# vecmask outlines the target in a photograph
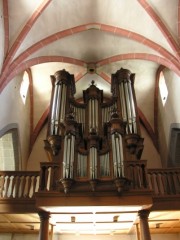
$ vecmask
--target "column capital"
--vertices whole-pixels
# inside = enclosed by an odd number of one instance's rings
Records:
[[[138,212],[138,216],[141,218],[148,218],[149,214],[150,214],[150,210],[148,209],[144,209],[139,211]]]
[[[50,212],[41,211],[39,212],[38,213],[41,221],[42,220],[47,220],[51,217]]]

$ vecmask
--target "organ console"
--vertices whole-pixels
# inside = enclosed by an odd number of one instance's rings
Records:
[[[89,182],[93,191],[95,191],[98,182],[114,182],[118,190],[121,191],[123,186],[130,184],[126,171],[126,162],[131,161],[136,161],[140,159],[143,148],[143,139],[141,138],[137,108],[134,87],[135,74],[133,74],[128,70],[122,68],[112,75],[111,88],[111,98],[104,98],[103,91],[96,87],[95,81],[92,81],[90,86],[83,92],[83,102],[78,101],[74,98],[75,92],[75,83],[74,76],[63,70],[58,71],[51,77],[52,85],[52,91],[47,136],[45,143],[45,147],[50,161],[55,162],[59,164],[58,180],[64,187],[64,191],[68,192],[75,181],[79,185]]]

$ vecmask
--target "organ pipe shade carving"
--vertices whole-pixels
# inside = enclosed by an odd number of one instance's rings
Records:
[[[63,184],[67,192],[73,181],[80,182],[90,181],[93,191],[96,189],[97,181],[110,181],[114,179],[119,183],[118,179],[123,179],[120,183],[125,182],[126,177],[125,161],[139,160],[143,149],[143,140],[140,135],[138,114],[134,88],[134,83],[135,75],[128,70],[122,68],[112,75],[111,91],[112,95],[108,98],[103,98],[103,90],[99,89],[93,80],[90,85],[83,93],[83,99],[81,102],[75,99],[75,85],[74,76],[63,70],[58,71],[51,77],[52,85],[52,91],[47,136],[45,143],[45,148],[48,154],[50,161],[55,162],[60,165],[59,170],[57,175]]]

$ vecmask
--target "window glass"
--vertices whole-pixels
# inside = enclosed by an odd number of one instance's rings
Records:
[[[3,170],[18,170],[19,166],[19,160],[18,141],[18,136],[17,129],[12,129],[7,132],[1,137],[0,138],[0,169]]]
[[[23,102],[25,105],[28,90],[29,86],[29,76],[27,72],[24,72],[23,79],[21,83],[20,90],[20,94]]]
[[[161,98],[163,106],[164,106],[167,100],[168,95],[168,91],[165,80],[163,72],[161,72],[159,82],[159,86]]]

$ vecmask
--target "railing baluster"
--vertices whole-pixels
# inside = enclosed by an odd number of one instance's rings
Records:
[[[158,194],[161,194],[160,179],[159,181],[160,176],[158,172],[156,175],[156,180],[157,186]]]
[[[28,176],[27,190],[27,197],[29,198],[30,197],[31,185],[31,176]]]
[[[152,177],[152,182],[153,190],[154,190],[156,194],[158,194],[156,186],[156,174],[153,174]]]
[[[142,180],[141,175],[141,166],[137,165],[136,169],[137,167],[137,174],[138,184],[138,188],[142,188],[142,183],[141,178]]]
[[[6,199],[8,196],[9,187],[10,181],[10,176],[6,176],[5,183],[5,194],[4,195]]]
[[[34,185],[34,176],[30,176],[30,186],[29,197],[32,197],[34,193],[34,188],[35,190]]]
[[[33,184],[33,192],[32,197],[33,197],[36,189],[37,179],[34,175]]]
[[[154,191],[154,195],[160,194],[162,196],[173,195],[180,194],[180,169],[174,168],[175,169],[171,168],[167,169],[151,169],[147,170],[149,182],[150,185],[152,190]],[[156,179],[156,183],[155,184],[154,179]],[[157,187],[156,185],[157,183]]]
[[[150,174],[152,173],[148,174],[148,178],[149,186],[150,190],[153,190],[152,179],[152,174]]]
[[[26,197],[31,198],[34,196],[34,192],[37,191],[38,188],[37,183],[37,178],[39,178],[40,172],[36,171],[11,171],[0,171],[0,198],[10,198],[8,199],[17,198],[22,198]],[[34,176],[33,184],[31,182],[30,177]],[[31,195],[30,196],[30,191],[32,191]],[[33,186],[31,189],[32,184]]]
[[[180,174],[177,173],[179,172],[176,172],[175,177],[174,183],[175,181],[176,194],[180,194]]]
[[[4,188],[5,178],[6,177],[2,176],[0,178],[0,195],[1,199],[3,196]]]
[[[162,181],[162,174],[160,173],[158,173],[159,183],[160,193],[161,195],[164,194],[164,189]]]
[[[18,176],[16,176],[16,180],[15,189],[15,198],[18,198],[19,191],[20,185],[20,177]]]
[[[26,178],[27,177],[23,176],[21,178],[21,192],[20,197],[24,197],[25,186],[26,182]]]
[[[12,185],[11,183],[11,189],[10,198],[13,198],[13,196],[15,185],[15,180],[16,180],[14,176],[11,177],[11,181]]]

